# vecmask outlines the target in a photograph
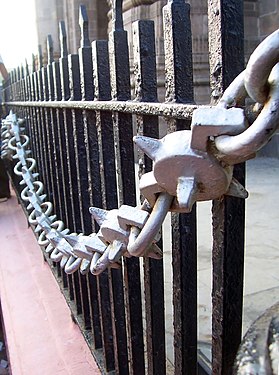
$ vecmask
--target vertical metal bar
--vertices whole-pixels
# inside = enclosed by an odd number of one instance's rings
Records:
[[[60,186],[59,182],[60,164],[58,161],[59,146],[58,139],[58,127],[56,113],[56,109],[51,109],[50,112],[49,137],[49,141],[52,145],[49,145],[49,151],[51,154],[51,170],[52,174],[51,179],[54,198],[54,211],[58,214],[60,219],[62,219],[62,211],[61,207],[63,203],[63,197]],[[49,100],[51,101],[56,99],[57,95],[58,84],[56,74],[57,76],[57,72],[56,68],[58,64],[54,62],[53,53],[53,43],[51,35],[48,35],[47,40],[48,62],[47,68],[47,72],[49,87],[48,86],[49,94]],[[61,101],[61,83],[60,85],[60,99]]]
[[[89,301],[90,312],[91,322],[91,327],[93,335],[93,346],[96,350],[102,348],[102,332],[100,320],[100,308],[99,304],[98,295],[97,282],[96,277],[89,273],[88,275],[88,279]]]
[[[21,65],[20,70],[20,88],[21,94],[20,92],[21,99],[22,101],[26,100],[24,98],[25,86],[25,82],[24,78],[25,78],[23,65]],[[26,117],[26,108],[23,107],[21,111],[21,117],[24,118]]]
[[[197,373],[197,250],[196,227],[196,211],[194,206],[192,214],[172,214],[172,240],[173,262],[173,297],[174,319],[174,344],[175,366],[175,374],[182,374],[193,375]],[[190,17],[190,6],[183,0],[169,0],[167,5],[163,8],[165,45],[166,83],[166,100],[181,103],[189,103],[193,102],[193,79],[192,56],[191,28]],[[173,121],[170,125],[170,130],[180,130],[189,128],[189,122],[183,121]]]
[[[112,318],[112,313],[110,300],[109,281],[109,274],[107,270],[97,277],[98,295],[100,306],[100,317],[102,332],[102,344],[106,370],[109,372],[114,370],[115,368],[114,350],[113,343]]]
[[[37,165],[38,163],[38,153],[39,155],[38,149],[39,143],[38,145],[37,136],[37,126],[36,121],[37,117],[36,115],[37,111],[36,107],[31,109],[32,123],[32,135],[31,141],[32,149],[34,157],[37,161]],[[35,64],[34,66],[35,57],[36,56],[32,55],[33,62],[32,66],[32,70],[30,76],[30,90],[31,90],[30,94],[30,98],[31,102],[36,100],[35,81]]]
[[[46,108],[41,108],[40,112],[41,116],[41,124],[40,124],[42,140],[42,163],[44,171],[44,183],[46,191],[50,200],[52,200],[52,196],[50,178],[49,164],[47,148],[47,135],[48,117],[48,113]],[[42,65],[42,61],[43,57],[41,48],[39,48],[39,58],[41,62],[40,64],[40,68],[38,72],[38,78],[39,100],[44,101],[48,101],[48,93],[47,74],[46,67]]]
[[[149,258],[144,258],[144,280],[146,320],[147,357],[148,361],[148,374],[153,375],[164,375],[166,371],[165,332],[164,293],[163,260],[156,260]],[[136,100],[147,102],[157,102],[157,88],[156,65],[155,44],[154,21],[138,21],[133,24],[134,69],[135,81],[135,92]],[[155,138],[159,138],[158,118],[153,116],[137,116],[137,125],[138,131],[144,135]],[[152,171],[152,162],[148,157],[141,155],[144,160],[144,169],[139,173]]]
[[[124,260],[124,269],[127,325],[128,333],[128,352],[130,355],[130,373],[140,375],[145,373],[144,356],[143,331],[141,295],[140,277],[139,260],[135,258],[128,258]],[[112,6],[113,10],[112,21],[112,31],[109,36],[110,71],[111,77],[112,99],[119,100],[130,100],[131,96],[130,89],[130,79],[129,56],[127,36],[127,32],[123,29],[122,4],[122,0],[114,0]],[[135,206],[136,202],[135,185],[134,152],[132,138],[133,134],[132,123],[132,116],[129,114],[115,113],[114,118],[115,140],[117,143],[117,152],[119,184],[120,188],[119,192],[120,202],[130,205]]]
[[[55,109],[55,124],[53,130],[55,151],[55,155],[56,179],[55,183],[57,184],[59,199],[59,203],[58,212],[59,216],[64,223],[66,223],[67,214],[66,193],[66,177],[64,169],[63,160],[64,155],[65,157],[65,151],[63,147],[64,142],[62,141],[65,137],[63,130],[63,111],[60,109]],[[52,64],[53,77],[54,85],[54,100],[58,101],[62,99],[61,85],[60,70],[58,61],[54,61]]]
[[[72,231],[74,231],[74,224],[73,211],[70,196],[68,192],[69,188],[68,182],[70,178],[69,174],[67,158],[67,145],[66,147],[67,139],[67,131],[66,133],[67,120],[69,116],[69,111],[63,108],[63,120],[60,124],[61,128],[60,136],[62,152],[63,152],[62,156],[64,176],[64,184],[64,189],[66,221],[68,228]],[[67,39],[65,25],[64,21],[60,21],[59,25],[61,57],[59,58],[60,74],[62,93],[62,100],[69,100],[70,98],[69,77],[68,62]]]
[[[26,73],[26,65],[25,68],[22,64],[21,68],[21,72],[22,88],[22,100],[25,101],[27,100],[27,78],[28,70]],[[25,124],[26,132],[27,134],[29,130],[28,115],[28,108],[26,107],[24,108],[23,109],[23,117],[25,120]]]
[[[99,147],[102,152],[101,159],[103,204],[106,209],[111,209],[116,208],[118,204],[117,195],[117,187],[114,144],[113,125],[111,113],[105,112],[96,112],[98,132],[100,134],[99,141]],[[114,337],[114,347],[115,371],[119,374],[124,375],[129,374],[126,325],[124,301],[123,278],[122,270],[111,269],[109,272],[110,278],[110,296],[112,308],[112,326]],[[111,100],[111,91],[109,71],[109,64],[108,45],[107,41],[96,41],[92,43],[93,53],[93,63],[95,90],[95,100]]]
[[[57,135],[57,126],[56,109],[50,109],[46,112],[47,128],[47,132],[48,148],[50,169],[50,178],[54,208],[54,212],[59,216],[59,219],[61,219],[61,211],[62,199],[60,193],[58,178],[57,151],[57,146],[58,142]],[[47,51],[48,55],[47,74],[48,91],[49,95],[49,101],[54,100],[55,96],[54,76],[53,65],[54,61],[53,54],[53,43],[51,35],[48,35],[47,40]],[[63,276],[62,277],[63,281],[63,286],[67,288],[67,279],[66,275],[61,268],[59,263],[55,263],[56,270],[59,277]]]
[[[74,221],[72,205],[70,197],[68,193],[69,187],[68,183],[70,174],[68,167],[67,130],[67,121],[70,117],[71,113],[65,109],[63,111],[63,120],[59,116],[60,130],[60,138],[61,144],[60,146],[63,153],[61,156],[62,157],[64,176],[65,207],[66,221],[67,227],[72,231],[74,231]],[[70,96],[69,77],[68,61],[67,40],[65,25],[64,21],[60,21],[59,26],[61,56],[59,59],[60,74],[60,78],[62,93],[62,100],[69,100]],[[77,298],[79,295],[78,291],[79,285],[76,275],[69,275],[68,278],[69,294],[71,299],[76,301],[77,305],[80,304]]]
[[[84,144],[82,144],[83,138],[82,112],[79,110],[71,110],[71,117],[67,118],[66,130],[67,138],[67,152],[69,175],[69,187],[74,217],[74,228],[77,233],[82,233],[83,229],[82,216],[83,216],[82,207],[82,200],[83,198],[81,190],[81,184],[80,177],[81,179],[79,160],[79,155],[84,153]],[[70,54],[68,58],[70,93],[71,100],[81,100],[80,76],[79,69],[79,62],[78,55],[74,54]]]
[[[57,170],[55,161],[56,157],[55,139],[53,133],[56,126],[55,121],[55,114],[53,108],[46,111],[46,123],[47,147],[48,153],[49,171],[50,175],[49,177],[51,190],[52,194],[50,198],[54,205],[54,212],[58,213],[59,199],[56,181],[57,179]],[[48,100],[50,101],[54,100],[54,86],[53,69],[52,65],[53,61],[53,44],[51,35],[47,35],[47,43],[48,63],[46,69],[46,82],[48,93]]]
[[[44,184],[46,179],[45,176],[45,171],[43,165],[43,142],[42,131],[41,110],[38,108],[36,108],[36,120],[35,122],[37,139],[36,140],[37,146],[38,144],[37,150],[38,154],[37,157],[38,171],[42,180]],[[41,100],[40,99],[41,95],[39,89],[39,80],[41,80],[41,68],[40,68],[32,74],[34,74],[34,93],[35,93],[34,97],[35,101]]]
[[[73,155],[73,162],[76,163],[71,165],[71,171],[76,175],[76,181],[73,175],[71,175],[72,187],[76,186],[78,191],[78,196],[74,197],[75,224],[78,232],[85,232],[85,222],[91,222],[91,216],[89,212],[89,206],[90,202],[89,195],[88,172],[87,161],[87,153],[86,151],[87,141],[84,127],[83,114],[81,110],[72,110],[73,143],[74,149],[69,153]],[[81,100],[81,77],[79,59],[79,55],[69,55],[69,67],[70,89],[70,95],[73,100]],[[86,329],[90,328],[90,314],[88,293],[86,276],[78,274],[80,284],[82,311],[83,317]],[[91,233],[92,229],[88,228],[89,233]]]
[[[65,223],[67,223],[67,206],[65,203],[66,196],[65,187],[66,182],[65,177],[63,166],[63,158],[64,154],[61,139],[64,135],[61,130],[61,124],[63,124],[63,112],[58,109],[52,111],[53,121],[53,138],[55,153],[55,161],[56,177],[55,181],[57,192],[59,204],[57,208],[57,213],[60,219]],[[60,69],[58,61],[52,61],[52,69],[54,92],[54,100],[61,100],[62,97],[61,88]],[[62,269],[61,272],[63,283],[63,287],[66,288],[72,283],[69,281],[69,277]],[[69,288],[70,296],[71,299],[71,288]]]
[[[213,206],[213,284],[212,301],[213,305],[212,318],[212,373],[217,374],[228,375],[232,373],[234,359],[241,339],[243,295],[244,236],[245,206],[244,200],[236,198],[227,197],[223,199],[214,201]],[[210,75],[213,101],[216,102],[230,83],[244,68],[243,0],[238,0],[208,0],[209,30],[210,70]],[[243,185],[245,181],[245,165],[235,167],[235,176]]]
[[[32,112],[31,108],[26,108],[26,120],[25,129],[26,133],[30,138],[30,148],[33,153],[33,146],[32,148],[33,143],[33,139],[31,140],[31,136],[33,138],[33,136],[31,135],[32,131]],[[26,60],[25,71],[25,87],[24,100],[26,101],[30,101],[31,99],[31,93],[30,80],[30,76],[29,69],[27,61]]]
[[[96,117],[94,112],[90,111],[83,111],[83,122],[85,146],[83,157],[83,162],[87,169],[86,176],[87,181],[85,187],[89,190],[84,201],[84,211],[87,215],[89,206],[101,207],[102,203],[101,194],[100,171],[99,166],[99,152],[96,125]],[[79,20],[81,31],[81,46],[79,49],[79,57],[82,100],[93,100],[94,96],[93,74],[92,53],[88,33],[88,19],[86,9],[82,4],[80,7]],[[87,277],[87,285],[89,296],[89,308],[91,325],[95,348],[102,348],[101,326],[99,314],[100,310],[98,298],[98,293],[97,278],[90,274]],[[83,224],[84,228],[84,232],[88,234],[92,232],[92,220],[86,220]]]
[[[83,227],[82,196],[80,178],[81,180],[79,160],[79,153],[84,153],[84,138],[82,122],[82,112],[79,110],[72,110],[66,112],[67,120],[65,124],[66,134],[66,143],[69,177],[69,188],[74,218],[73,219],[74,229],[76,233],[83,233]],[[75,100],[80,100],[81,98],[79,62],[78,55],[74,54],[69,54],[68,58],[70,96]],[[86,285],[86,281],[82,275],[74,272],[73,277],[75,285],[74,291],[77,310],[78,314],[84,313],[84,302],[87,307],[88,305],[88,297]],[[88,213],[89,219],[90,219],[89,211]]]

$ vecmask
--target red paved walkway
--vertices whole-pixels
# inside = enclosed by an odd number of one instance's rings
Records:
[[[48,266],[45,262],[31,230],[27,228],[27,220],[14,195],[6,203],[0,203],[0,294],[11,365],[13,375],[94,375],[100,373],[86,344],[77,326],[72,321],[68,307]]]

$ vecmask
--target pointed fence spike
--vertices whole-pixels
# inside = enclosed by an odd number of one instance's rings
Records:
[[[27,59],[25,59],[25,75],[28,76],[29,74],[29,67]]]
[[[61,57],[67,57],[68,55],[67,40],[67,36],[65,23],[64,21],[60,21],[59,24],[59,37],[60,41]]]
[[[36,55],[32,54],[32,72],[33,74],[36,70],[36,61],[35,56]]]
[[[79,12],[79,23],[81,31],[81,37],[80,46],[81,48],[86,47],[90,47],[89,32],[89,24],[87,12],[86,8],[84,5],[80,5]]]
[[[49,34],[47,37],[47,48],[48,64],[50,65],[54,61],[53,52],[53,43],[52,36]]]
[[[38,47],[38,66],[40,70],[43,66],[43,59],[42,48],[40,44]]]
[[[121,30],[123,30],[124,29],[123,24],[123,17],[122,8],[123,0],[112,0],[112,31]]]
[[[25,78],[25,72],[23,64],[21,64],[20,73],[20,78],[23,79]]]
[[[17,69],[16,75],[17,79],[18,82],[21,78],[21,69],[19,65],[17,68]]]

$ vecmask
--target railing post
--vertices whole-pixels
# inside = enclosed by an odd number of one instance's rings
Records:
[[[67,37],[66,32],[65,25],[64,21],[60,21],[59,26],[60,45],[61,55],[59,59],[60,75],[61,88],[62,96],[62,100],[69,100],[70,96],[69,79],[68,60]],[[62,157],[64,176],[64,183],[67,184],[70,178],[68,167],[67,157],[65,157],[67,154],[67,132],[66,128],[67,124],[67,119],[69,116],[69,111],[63,108],[63,120],[60,124],[60,139],[61,145]],[[74,229],[74,222],[72,202],[67,192],[68,190],[66,184],[64,187],[65,206],[66,222],[69,229],[73,231]]]
[[[243,295],[244,234],[245,208],[245,201],[239,198],[225,197],[226,198],[214,201],[213,206],[213,284],[212,301],[213,305],[212,318],[212,372],[217,375],[228,375],[232,374],[233,363],[241,338]],[[210,74],[213,103],[217,101],[230,83],[244,68],[244,61],[243,0],[209,0],[208,4],[209,20],[209,40]],[[245,166],[237,166],[234,173],[236,178],[244,185],[245,181]]]
[[[173,267],[173,298],[174,320],[174,342],[175,374],[178,375],[182,374],[195,375],[197,371],[197,245],[196,222],[196,210],[195,206],[190,214],[172,214],[172,245]],[[163,9],[163,22],[164,28],[165,50],[166,82],[166,101],[181,103],[189,103],[193,102],[193,77],[192,54],[191,26],[190,17],[190,5],[186,4],[184,0],[168,0],[168,4]],[[169,122],[169,127],[172,131],[177,130],[189,129],[190,125],[189,121],[174,120]]]
[[[57,197],[59,203],[57,209],[57,213],[59,214],[59,218],[65,223],[67,223],[67,193],[66,186],[67,182],[65,176],[63,162],[64,154],[61,139],[64,139],[65,135],[63,132],[63,114],[62,110],[56,109],[51,110],[53,125],[54,158],[55,161],[56,177],[55,181],[57,185]],[[50,98],[57,101],[62,100],[61,84],[60,69],[58,61],[54,61],[51,57],[49,62],[52,66],[52,69],[49,69],[49,73],[51,73],[53,82],[53,94]],[[70,299],[71,297],[73,300],[73,292],[71,286],[71,280],[72,276],[67,276],[62,269],[61,274],[64,288],[69,288]],[[52,53],[50,50],[50,55]]]
[[[44,118],[43,113],[43,109],[37,107],[36,114],[36,128],[38,147],[37,164],[38,162],[38,170],[42,178],[42,182],[48,187],[46,183],[47,178],[46,176],[45,157],[44,159],[45,151],[45,141],[43,129],[44,128],[43,124]],[[42,76],[42,72],[41,69],[43,68],[42,63],[42,56],[41,45],[38,48],[38,69],[34,73],[34,85],[35,101],[43,100]]]
[[[97,126],[99,137],[99,147],[102,151],[100,157],[101,166],[102,194],[104,208],[111,209],[118,207],[117,187],[114,140],[112,114],[109,112],[98,111],[96,114]],[[112,326],[114,350],[115,370],[118,373],[124,375],[129,374],[129,369],[127,345],[126,317],[124,299],[124,291],[122,270],[111,269],[109,272],[110,298],[112,306]],[[95,100],[111,100],[111,91],[109,65],[108,41],[95,41],[92,43],[93,59],[94,85],[94,94]],[[100,287],[101,285],[101,277],[100,279]]]
[[[148,374],[159,375],[164,375],[166,371],[165,325],[164,296],[163,260],[156,260],[149,258],[144,258],[144,280],[146,323],[147,357],[148,365]],[[147,102],[157,102],[157,86],[156,65],[155,44],[154,21],[142,20],[133,24],[134,75],[135,75],[135,92],[136,100]],[[158,117],[152,116],[141,116],[137,115],[137,132],[143,135],[155,138],[159,138]],[[152,169],[152,161],[146,156],[141,154],[140,159],[145,161],[138,167],[144,166],[144,170],[140,170],[140,174],[151,171]],[[162,240],[159,245],[162,247]]]
[[[126,287],[125,291],[126,303],[126,316],[128,328],[128,338],[129,342],[128,349],[129,357],[130,374],[141,375],[145,373],[144,358],[143,329],[140,278],[139,260],[135,258],[126,258],[124,261],[124,276]],[[109,47],[110,69],[112,100],[130,100],[131,96],[130,87],[130,77],[129,56],[127,36],[127,32],[123,29],[122,4],[122,0],[113,0],[112,5],[112,30],[109,36]],[[116,155],[119,183],[119,190],[120,204],[124,203],[130,205],[135,206],[136,202],[135,183],[134,148],[132,139],[133,135],[132,118],[131,114],[114,113],[113,116],[115,135],[115,140],[117,143],[117,151]]]

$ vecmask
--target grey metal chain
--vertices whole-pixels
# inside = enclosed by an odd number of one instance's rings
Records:
[[[99,232],[86,236],[82,234],[70,233],[61,220],[57,220],[56,215],[52,215],[53,207],[51,202],[46,201],[46,194],[43,194],[44,186],[42,182],[38,180],[39,174],[33,172],[36,166],[36,160],[28,156],[31,152],[28,148],[30,138],[22,133],[24,120],[18,120],[15,114],[11,112],[2,122],[1,134],[2,140],[2,157],[19,159],[14,168],[14,174],[22,177],[20,184],[25,186],[21,193],[22,200],[27,203],[27,209],[30,213],[28,219],[29,223],[35,227],[35,232],[39,233],[38,244],[45,248],[45,252],[50,254],[50,259],[59,263],[68,275],[79,269],[83,275],[90,270],[96,276],[108,267],[115,268],[120,268],[119,259],[123,256],[132,256],[127,250],[128,242],[135,233],[143,227],[149,216],[147,210],[149,206],[145,204],[140,208],[123,205],[118,209],[107,211],[99,208],[91,207],[89,211],[100,226]],[[162,253],[159,247],[153,242],[142,255],[158,259],[162,257]]]
[[[220,198],[223,194],[246,198],[248,194],[244,187],[233,177],[233,165],[255,156],[255,152],[266,144],[278,127],[279,121],[279,99],[279,29],[262,42],[252,55],[245,70],[231,84],[216,107],[202,107],[194,111],[191,130],[184,130],[169,134],[160,140],[139,136],[134,138],[135,143],[153,160],[153,171],[143,175],[140,181],[140,191],[146,199],[141,207],[131,207],[124,204],[118,209],[108,211],[92,206],[89,211],[100,227],[99,232],[89,235],[70,233],[62,221],[52,215],[53,207],[52,203],[46,201],[43,183],[38,180],[39,175],[33,172],[37,162],[29,156],[29,136],[22,134],[22,120],[17,120],[16,115],[11,112],[2,122],[2,156],[9,157],[14,152],[13,158],[18,160],[13,172],[22,177],[21,185],[26,185],[21,194],[22,200],[28,203],[27,208],[30,212],[29,222],[39,234],[38,242],[50,256],[53,261],[58,262],[68,275],[79,269],[82,274],[90,272],[97,276],[106,269],[121,267],[121,257],[144,256],[160,259],[164,255],[156,243],[160,237],[158,233],[168,211],[181,212],[190,212],[195,202]],[[251,127],[247,127],[244,111],[240,108],[233,108],[248,96],[264,107]]]

